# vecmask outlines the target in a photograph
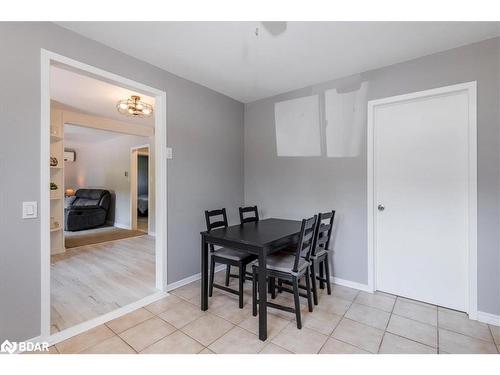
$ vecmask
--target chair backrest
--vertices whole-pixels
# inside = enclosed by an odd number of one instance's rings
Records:
[[[329,246],[331,235],[333,228],[333,224],[335,216],[335,211],[334,210],[324,213],[319,213],[318,216],[314,241],[314,245],[311,254],[313,256],[317,254],[317,252],[323,249],[329,250]]]
[[[294,266],[293,271],[297,272],[300,260],[303,256],[307,260],[309,260],[311,252],[313,248],[314,237],[316,226],[317,216],[315,215],[314,217],[307,219],[303,219],[302,222],[301,228],[298,245],[296,250]]]
[[[250,222],[255,222],[259,221],[259,218],[257,206],[252,206],[250,207],[239,207],[240,223],[242,224]]]
[[[100,189],[78,189],[75,194],[75,198],[72,203],[71,206],[75,208],[101,208],[107,211],[109,209],[111,198],[110,192],[108,190]]]
[[[221,208],[223,209],[218,209],[209,211],[207,210],[205,211],[205,215],[207,231],[211,232],[211,230],[219,228],[228,227],[227,215],[226,212],[225,208]],[[214,253],[214,245],[210,243],[210,251]],[[218,219],[220,220],[216,220],[212,221],[213,218],[219,217],[221,216],[223,217]]]

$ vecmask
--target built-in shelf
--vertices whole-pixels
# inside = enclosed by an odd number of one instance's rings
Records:
[[[57,222],[58,226],[50,229],[51,255],[65,252],[63,227],[64,217],[64,140],[64,133],[62,111],[56,108],[51,108],[50,151],[49,157],[57,159],[58,163],[56,166],[50,166],[50,182],[55,184],[59,189],[50,191],[50,222],[53,224]]]
[[[52,135],[50,136],[51,142],[57,142],[63,140],[63,137],[58,136],[54,135]]]

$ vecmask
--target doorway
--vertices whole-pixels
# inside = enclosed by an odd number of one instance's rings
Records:
[[[166,96],[165,92],[94,67],[42,49],[41,54],[41,189],[40,211],[41,225],[41,339],[47,341],[52,344],[61,341],[148,304],[164,296],[166,292],[167,281],[166,272],[167,249],[166,232],[167,187],[166,178],[167,174],[166,155]],[[63,220],[51,220],[51,200],[54,194],[50,189],[51,175],[50,164],[51,142],[55,141],[60,142],[61,135],[55,135],[51,133],[51,117],[50,74],[52,66],[63,66],[69,71],[77,72],[127,89],[153,97],[155,101],[154,120],[155,125],[154,132],[154,170],[155,178],[154,188],[160,197],[154,201],[155,221],[155,233],[153,250],[154,264],[153,268],[155,292],[135,302],[118,307],[101,315],[51,335],[51,270],[50,266],[51,256],[51,234],[55,231],[51,226],[53,221],[57,221],[60,226]],[[112,130],[117,125],[113,120],[99,121],[103,129]],[[79,119],[85,119],[85,114],[79,114],[75,121],[79,126]],[[61,124],[68,121],[61,120]]]
[[[468,312],[471,319],[476,319],[477,307],[476,244],[477,233],[476,214],[477,210],[476,181],[476,82],[470,82],[446,87],[372,101],[368,102],[368,198],[369,282],[372,290],[378,290],[462,311]]]
[[[151,219],[150,200],[151,202],[150,185],[151,176],[150,167],[150,145],[131,147],[130,187],[131,197],[131,211],[130,215],[131,229],[140,231],[151,234],[150,225]]]

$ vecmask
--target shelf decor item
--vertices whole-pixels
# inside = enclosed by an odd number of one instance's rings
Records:
[[[67,188],[65,191],[65,196],[70,197],[70,196],[74,196],[75,194],[75,190],[72,188]]]
[[[141,101],[141,97],[136,95],[132,95],[129,99],[122,100],[117,103],[117,108],[118,112],[122,114],[127,116],[138,117],[148,117],[152,114],[153,110],[153,106],[143,101]]]
[[[55,157],[50,157],[50,166],[53,167],[57,166],[58,164],[58,159]]]
[[[50,129],[50,135],[52,136],[59,137],[60,135],[59,129],[56,127],[51,126]]]
[[[59,222],[55,220],[55,217],[51,216],[50,219],[50,229],[53,230],[58,229],[59,227]]]
[[[58,189],[58,185],[53,182],[50,182],[50,190],[56,190]]]

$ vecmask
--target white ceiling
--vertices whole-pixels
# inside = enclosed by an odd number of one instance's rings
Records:
[[[71,125],[64,125],[64,138],[65,146],[72,147],[77,144],[84,144],[91,143],[93,144],[102,142],[120,137],[126,136],[125,134],[121,133],[107,131],[99,129],[89,128],[79,126]]]
[[[150,126],[154,126],[154,115],[147,118],[140,118],[125,116],[119,113],[116,108],[116,104],[120,100],[126,99],[135,94],[140,95],[142,100],[154,106],[154,98],[142,94],[125,88],[121,87],[66,69],[62,66],[51,66],[50,87],[50,91],[51,99],[79,110],[96,115],[110,118],[134,124]]]
[[[493,37],[499,35],[499,23],[493,22],[288,22],[285,32],[274,36],[258,22],[57,22],[62,26],[185,78],[206,86],[240,101],[247,102],[333,79],[385,66]],[[255,35],[255,28],[259,28],[259,36]]]

